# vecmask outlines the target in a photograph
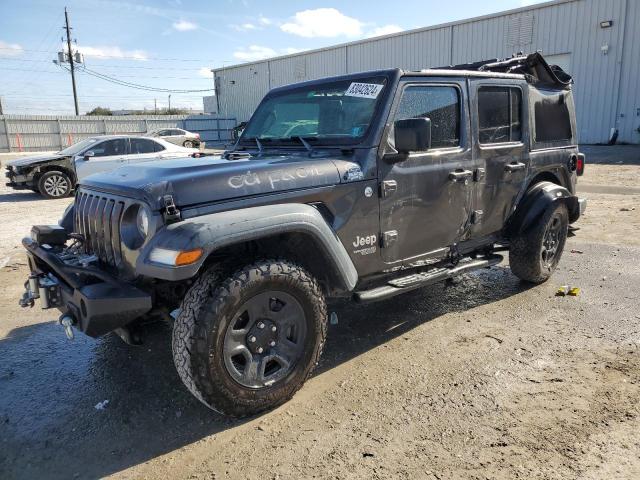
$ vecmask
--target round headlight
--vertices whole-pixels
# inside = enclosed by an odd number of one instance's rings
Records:
[[[150,215],[146,207],[141,206],[138,210],[136,221],[138,231],[143,238],[146,238],[149,232]]]

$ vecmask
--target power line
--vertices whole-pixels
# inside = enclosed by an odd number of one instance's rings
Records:
[[[166,93],[186,93],[209,92],[214,90],[213,88],[209,89],[169,89],[149,86],[126,81],[97,72],[89,69],[85,66],[80,72],[118,85],[141,90]]]
[[[215,62],[214,60],[204,59],[171,58],[149,57],[132,56],[120,55],[103,55],[91,53],[90,57],[106,58],[119,59],[141,61],[153,60],[156,61],[169,61],[192,62]],[[51,53],[50,51],[40,50],[22,49],[22,51],[29,52],[40,52]],[[14,50],[14,49],[7,47],[0,47],[0,50]],[[78,50],[82,52],[81,46]]]

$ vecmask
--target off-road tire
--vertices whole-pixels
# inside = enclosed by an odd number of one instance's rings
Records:
[[[67,173],[59,170],[53,170],[44,173],[38,180],[38,190],[43,197],[50,199],[55,199],[64,198],[70,195],[73,190],[73,182]]]
[[[192,394],[208,407],[222,414],[237,417],[252,415],[264,410],[273,408],[289,400],[309,377],[320,358],[327,334],[327,310],[323,293],[317,281],[301,267],[288,261],[271,259],[258,262],[240,269],[226,278],[217,270],[211,270],[205,273],[197,280],[186,294],[173,329],[172,347],[175,366],[181,379]],[[286,377],[270,386],[257,389],[247,388],[234,380],[225,366],[223,351],[225,333],[237,310],[246,301],[261,292],[274,290],[278,289],[294,296],[304,310],[307,329],[302,356]]]
[[[509,255],[509,260],[511,271],[522,280],[536,284],[544,282],[553,274],[561,257],[566,241],[568,230],[568,211],[566,205],[561,202],[555,202],[555,204],[546,210],[536,224],[523,233],[516,236],[512,240]],[[558,237],[558,243],[556,252],[551,263],[546,266],[542,257],[544,236],[551,223],[557,218],[560,223],[560,231]]]

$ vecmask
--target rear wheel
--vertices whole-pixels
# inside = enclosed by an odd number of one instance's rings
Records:
[[[48,171],[41,176],[38,182],[38,190],[44,197],[52,199],[68,197],[72,190],[72,182],[69,176],[61,171],[56,170],[52,171]]]
[[[556,202],[556,204],[550,207],[542,216],[539,222],[526,232],[515,237],[512,241],[509,256],[510,267],[513,273],[521,279],[533,283],[541,283],[545,281],[553,274],[562,255],[568,232],[568,211],[566,205],[561,202]]]
[[[193,141],[187,140],[182,145],[186,148],[194,148],[194,144]]]
[[[181,378],[189,390],[204,404],[221,413],[238,417],[249,415],[283,404],[298,390],[310,375],[320,356],[326,337],[326,306],[323,294],[316,280],[300,266],[285,261],[267,260],[243,268],[220,282],[216,272],[205,273],[192,287],[184,299],[173,333],[173,352],[175,365]]]

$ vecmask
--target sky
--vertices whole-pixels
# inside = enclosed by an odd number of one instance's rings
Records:
[[[417,28],[493,13],[532,4],[540,0],[459,0],[447,2],[440,0],[405,0],[401,2],[361,0],[334,2],[315,0],[284,1],[230,0],[148,0],[144,1],[94,0],[0,0],[0,94],[5,114],[73,114],[73,102],[70,75],[65,67],[52,63],[63,46],[64,6],[68,8],[73,40],[72,50],[81,52],[85,58],[76,75],[80,108],[82,114],[98,106],[114,109],[140,109],[167,108],[169,92],[146,90],[123,85],[133,83],[138,86],[180,91],[171,93],[171,107],[202,110],[202,96],[212,94],[213,84],[211,69]]]

